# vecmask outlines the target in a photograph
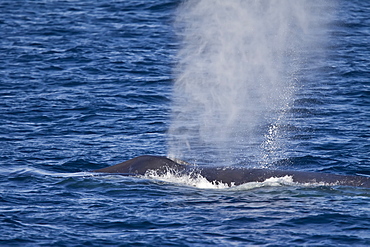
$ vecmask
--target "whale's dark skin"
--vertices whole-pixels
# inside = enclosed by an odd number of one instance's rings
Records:
[[[234,185],[238,185],[250,182],[262,182],[271,177],[277,177],[292,176],[293,182],[306,184],[307,183],[322,183],[326,185],[337,185],[363,187],[370,188],[370,177],[360,176],[353,176],[339,175],[324,173],[293,171],[287,171],[263,169],[254,169],[239,167],[223,167],[201,166],[194,166],[182,161],[176,162],[163,156],[157,156],[143,155],[112,166],[96,170],[92,172],[105,173],[111,173],[129,176],[145,175],[147,171],[153,170],[158,174],[163,174],[170,170],[180,173],[190,174],[199,174],[206,178],[209,182],[219,182],[228,184],[229,186]]]

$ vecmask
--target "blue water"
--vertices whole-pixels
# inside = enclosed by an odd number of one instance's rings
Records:
[[[112,177],[93,177],[87,171],[115,164],[142,154],[167,155],[167,133],[171,123],[171,112],[173,73],[180,42],[175,34],[173,23],[180,0],[130,1],[2,0],[0,4],[0,161],[0,246],[9,246],[370,246],[370,190],[365,188],[290,185],[243,187],[220,189],[206,189],[175,182],[146,178]],[[330,10],[330,21],[324,31],[328,38],[319,48],[307,51],[307,62],[299,72],[299,85],[288,113],[286,124],[280,126],[285,149],[283,158],[272,165],[277,168],[345,174],[370,175],[370,51],[369,47],[370,35],[370,1],[337,1]]]

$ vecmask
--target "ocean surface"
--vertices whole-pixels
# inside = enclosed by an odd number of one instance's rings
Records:
[[[0,246],[370,246],[370,190],[366,188],[293,184],[280,180],[223,188],[175,177],[168,178],[104,176],[95,176],[88,171],[115,164],[140,155],[168,155],[168,135],[172,119],[173,89],[181,41],[173,25],[183,2],[174,0],[106,0],[102,1],[46,0],[0,0]],[[274,169],[287,169],[349,175],[370,176],[370,1],[356,0],[352,1],[338,0],[321,14],[327,17],[327,24],[321,30],[325,35],[318,48],[312,47],[302,52],[306,62],[297,73],[297,81],[283,124],[279,126],[281,143],[278,158],[268,166]]]

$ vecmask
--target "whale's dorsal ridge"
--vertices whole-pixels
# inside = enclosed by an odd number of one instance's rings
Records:
[[[143,175],[149,170],[160,170],[164,171],[168,168],[172,168],[183,169],[183,164],[180,164],[171,160],[166,157],[162,156],[146,155],[142,155],[118,164],[108,167],[92,171],[94,172],[107,173],[132,174]]]

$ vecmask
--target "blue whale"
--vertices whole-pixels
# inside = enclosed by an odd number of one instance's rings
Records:
[[[250,182],[262,182],[269,178],[278,177],[291,176],[294,183],[311,184],[338,185],[348,186],[365,187],[370,188],[370,177],[345,175],[338,175],[326,173],[295,171],[290,171],[263,169],[255,169],[240,167],[224,167],[202,166],[195,166],[179,160],[174,161],[165,157],[159,156],[143,155],[112,166],[92,171],[99,173],[111,173],[129,176],[135,176],[144,175],[149,171],[154,171],[159,175],[167,173],[169,171],[175,171],[176,173],[193,175],[195,174],[199,174],[211,182],[228,184],[229,186],[234,185],[239,185]]]

